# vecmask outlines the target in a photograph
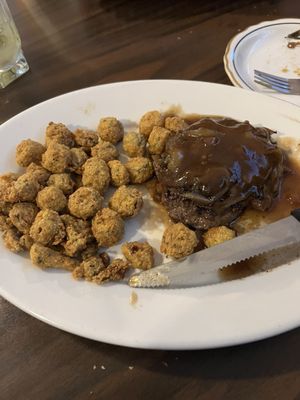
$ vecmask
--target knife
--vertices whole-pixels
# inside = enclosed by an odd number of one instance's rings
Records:
[[[132,275],[128,282],[131,287],[146,288],[184,288],[201,286],[213,284],[224,281],[220,272],[220,270],[231,265],[255,256],[288,246],[300,243],[300,208],[292,212],[290,216],[252,231],[220,244],[200,251],[180,260],[173,261],[137,274]]]

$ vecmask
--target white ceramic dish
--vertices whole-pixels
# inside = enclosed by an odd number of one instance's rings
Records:
[[[135,290],[138,296],[137,304],[133,306],[129,301],[132,289],[123,284],[101,286],[73,281],[69,273],[55,271],[45,272],[31,265],[30,261],[6,250],[1,243],[0,248],[1,275],[0,292],[8,301],[37,318],[58,328],[89,338],[110,343],[143,348],[170,349],[200,349],[239,344],[260,339],[286,331],[300,325],[300,314],[297,306],[300,302],[300,261],[280,267],[268,273],[263,273],[243,279],[212,286],[182,290]],[[80,125],[95,129],[100,116],[114,115],[123,120],[137,120],[146,111],[153,109],[166,109],[172,105],[181,105],[185,112],[224,115],[243,120],[248,119],[255,124],[262,124],[291,136],[300,137],[300,124],[299,109],[294,105],[255,93],[227,86],[194,81],[151,80],[119,83],[88,88],[57,97],[31,108],[9,120],[0,127],[0,171],[15,170],[14,153],[16,145],[20,140],[30,137],[42,140],[44,130],[49,121],[62,122],[71,126]],[[157,248],[163,228],[160,223],[149,223],[146,210],[140,217],[127,223],[127,237],[148,237]]]
[[[300,96],[279,94],[254,82],[254,69],[256,69],[279,76],[290,78],[300,78],[300,46],[293,49],[288,48],[287,45],[291,39],[287,39],[286,36],[300,28],[300,19],[277,19],[279,20],[267,21],[249,27],[232,38],[228,44],[224,56],[224,64],[225,70],[232,83],[236,86],[263,93],[294,103],[300,106]]]

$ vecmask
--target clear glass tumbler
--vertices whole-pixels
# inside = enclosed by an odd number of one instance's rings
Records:
[[[4,88],[10,83],[28,71],[29,67],[21,49],[21,40],[9,9],[5,0],[0,0],[0,88]]]

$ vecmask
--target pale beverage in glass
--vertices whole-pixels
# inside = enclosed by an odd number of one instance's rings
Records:
[[[0,88],[4,88],[10,83],[28,71],[29,67],[21,49],[21,40],[7,4],[5,0],[0,0]]]

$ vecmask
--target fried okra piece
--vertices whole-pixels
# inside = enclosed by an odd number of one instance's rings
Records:
[[[58,174],[53,174],[49,176],[48,183],[47,181],[48,186],[52,186],[56,187],[62,191],[65,195],[70,195],[74,190],[75,184],[71,177],[71,175],[67,173],[62,173]]]
[[[16,201],[18,200],[16,194],[15,185],[15,181],[18,179],[19,175],[14,173],[7,173],[0,175],[0,200],[2,205],[1,210],[3,213],[2,209],[4,206],[4,204],[17,202]]]
[[[136,158],[131,158],[125,165],[129,173],[131,183],[138,184],[143,183],[150,179],[152,177],[153,173],[153,167],[151,162],[148,158],[142,157],[134,157]]]
[[[111,264],[106,268],[101,271],[97,275],[92,278],[92,281],[98,284],[101,284],[107,281],[118,281],[123,279],[127,270],[128,270],[129,266],[128,262],[124,260],[118,258],[113,260]]]
[[[95,146],[91,148],[91,154],[93,157],[97,157],[105,161],[106,162],[117,159],[119,157],[119,153],[116,147],[111,143],[100,139],[98,144]]]
[[[94,239],[92,234],[90,222],[85,221],[81,219],[76,218],[67,214],[60,216],[65,226],[66,232],[66,241],[62,244],[64,248],[65,252],[68,256],[73,256],[77,255],[77,253],[82,251],[87,248],[88,243],[89,243]]]
[[[22,202],[21,203],[17,203],[13,205],[12,209],[10,210],[9,217],[11,222],[18,230],[24,234],[28,234],[38,212],[39,211],[36,205],[32,203]]]
[[[141,209],[143,205],[143,200],[141,192],[134,188],[125,186],[121,186],[121,187],[117,189],[109,201],[109,205],[111,209],[115,211],[124,218],[129,217],[135,216]]]
[[[139,242],[136,241],[132,242],[127,242],[123,244],[121,248],[123,254],[129,263],[131,267],[136,268],[142,269],[144,270],[152,268],[154,264],[154,254],[153,249],[148,242]]]
[[[101,118],[98,126],[97,130],[101,139],[110,143],[115,144],[122,140],[124,132],[123,126],[122,125],[120,121],[113,117],[107,117],[105,118]]]
[[[13,225],[10,219],[7,215],[0,214],[0,231],[3,232],[7,230],[8,230],[13,227]]]
[[[154,127],[150,134],[150,135],[148,139],[148,147],[150,154],[157,155],[158,155],[162,154],[165,148],[166,143],[170,135],[170,131],[169,130],[162,127]]]
[[[160,250],[168,256],[178,259],[192,254],[194,250],[198,243],[198,240],[195,232],[191,230],[181,223],[178,223],[168,226],[163,235]]]
[[[21,233],[15,228],[14,227],[4,231],[3,235],[4,245],[11,251],[15,253],[18,253],[24,251],[24,249],[21,243],[20,242]]]
[[[31,173],[26,172],[26,173],[22,175],[16,180],[14,184],[14,188],[16,196],[16,201],[32,202],[34,201],[40,188],[39,184],[35,178]]]
[[[64,173],[71,163],[72,157],[70,149],[65,145],[54,142],[50,142],[46,151],[42,157],[42,166],[53,173]]]
[[[108,167],[104,161],[96,157],[90,157],[86,162],[83,167],[82,182],[84,186],[90,186],[97,190],[102,194],[103,194],[108,187],[110,182],[110,175]]]
[[[148,138],[154,126],[163,126],[164,122],[164,116],[158,111],[149,111],[142,116],[139,123],[139,132],[147,138]]]
[[[98,142],[99,138],[97,132],[91,130],[83,129],[76,129],[74,133],[74,135],[75,143],[79,146],[86,148],[90,148],[95,146]]]
[[[124,232],[124,222],[117,212],[108,208],[105,208],[99,211],[98,211],[92,221],[92,230],[93,234],[97,241],[100,246],[104,247],[108,247],[112,246],[121,240],[123,236]]]
[[[65,209],[67,205],[67,201],[66,197],[62,191],[58,187],[54,186],[48,186],[39,191],[36,198],[36,202],[39,208],[42,209],[48,209],[60,212]]]
[[[30,257],[33,264],[41,268],[53,268],[64,269],[72,272],[75,268],[79,266],[79,262],[77,259],[69,257],[64,255],[58,251],[54,250],[39,243],[35,243],[31,246],[30,253]]]
[[[34,241],[44,245],[55,245],[60,244],[63,240],[66,233],[64,224],[58,213],[55,211],[46,209],[39,212],[36,217],[30,229],[30,235]]]
[[[113,160],[108,162],[108,166],[110,170],[111,182],[113,186],[118,187],[128,184],[130,179],[129,174],[125,166],[118,160]]]
[[[20,237],[20,244],[22,247],[23,248],[27,250],[31,250],[30,249],[34,242],[32,238],[31,238],[29,234],[25,234]]]
[[[91,187],[81,187],[74,192],[69,198],[68,203],[68,207],[71,214],[79,218],[86,219],[93,217],[101,208],[103,199],[97,190]]]
[[[235,231],[226,227],[227,226],[217,226],[219,227],[215,227],[211,228],[203,234],[203,240],[206,247],[211,247],[222,243],[235,237]]]
[[[169,116],[171,117],[166,117],[165,122],[165,128],[174,133],[177,133],[187,128],[188,126],[184,119],[177,116]]]
[[[45,146],[40,143],[37,142],[30,139],[29,139],[21,141],[17,146],[16,151],[16,160],[17,164],[23,167],[25,167],[29,166],[32,162],[36,163],[40,163],[42,158],[42,155],[46,150]]]
[[[92,242],[88,244],[86,248],[82,251],[80,255],[83,261],[91,257],[98,255],[98,252],[99,248],[97,243],[96,242]]]
[[[41,166],[36,164],[37,163],[32,163],[27,167],[26,172],[32,175],[33,177],[40,185],[45,186],[51,174],[48,170]]]
[[[74,147],[74,136],[72,132],[62,123],[58,123],[50,122],[47,127],[46,130],[46,146],[48,147],[50,143],[54,142],[59,144],[64,145],[70,148]]]
[[[124,136],[123,143],[123,148],[126,154],[130,157],[140,157],[145,155],[146,149],[146,141],[145,136],[138,132],[129,132]]]
[[[82,173],[82,168],[85,162],[87,161],[88,157],[88,156],[85,151],[80,148],[72,148],[70,151],[71,155],[71,159],[69,167],[71,171],[81,175]]]
[[[82,262],[79,267],[76,268],[73,272],[73,277],[76,279],[81,279],[83,278],[88,281],[92,281],[93,278],[106,268],[102,260],[99,256],[94,256],[82,261]]]

